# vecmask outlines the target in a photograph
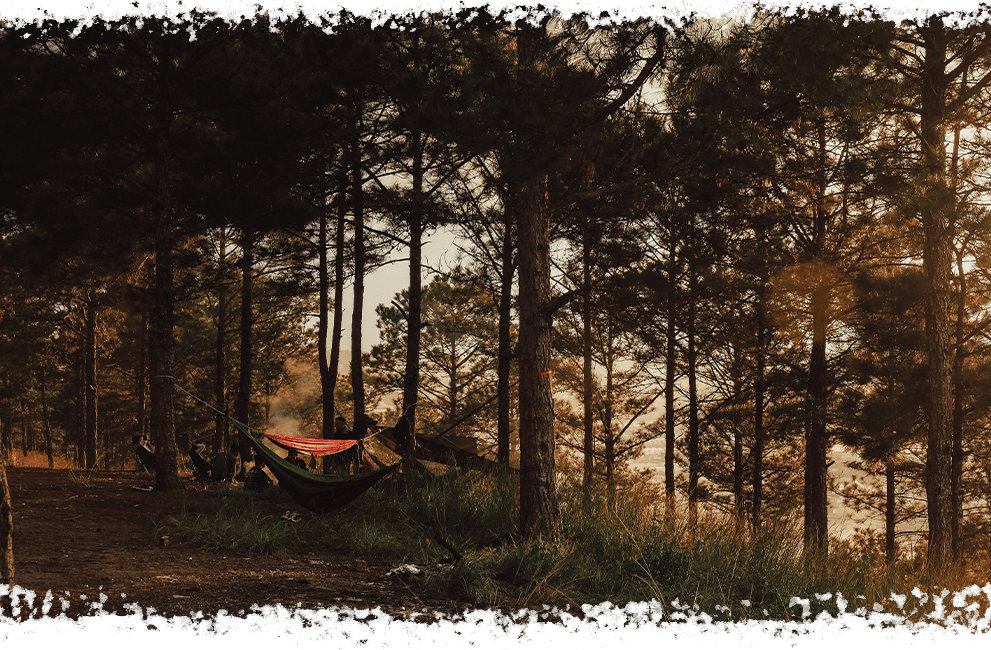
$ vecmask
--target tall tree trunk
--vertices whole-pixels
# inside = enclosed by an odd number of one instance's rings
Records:
[[[12,587],[15,583],[15,571],[13,549],[13,523],[11,494],[4,463],[0,463],[0,581]]]
[[[677,306],[675,236],[672,225],[670,254],[667,277],[667,306],[665,374],[665,493],[667,508],[671,511],[675,504],[675,382],[677,362],[677,348],[676,344],[677,326]]]
[[[220,234],[218,256],[218,271],[216,332],[214,362],[214,398],[216,411],[214,415],[214,434],[212,448],[214,457],[227,451],[229,444],[229,427],[227,397],[227,329],[229,297],[226,282],[227,232],[224,228]]]
[[[0,463],[6,466],[13,466],[13,418],[11,400],[9,393],[11,388],[10,383],[9,372],[3,371],[3,386],[5,395],[0,402],[0,407],[2,407],[2,417],[0,417]]]
[[[140,330],[138,334],[139,353],[135,373],[135,387],[137,406],[137,433],[144,436],[148,436],[147,409],[147,375],[148,361],[147,357],[148,351],[148,326],[149,320],[147,311],[142,309]],[[135,458],[136,470],[138,462]]]
[[[827,552],[827,502],[826,479],[827,447],[826,425],[827,377],[826,356],[826,331],[827,307],[829,300],[829,288],[824,286],[817,286],[813,289],[811,301],[813,338],[808,382],[809,398],[809,424],[806,437],[804,507],[804,537],[805,547],[808,552],[823,553]]]
[[[338,180],[337,214],[334,245],[335,252],[334,267],[334,311],[332,329],[330,333],[330,354],[327,366],[326,384],[322,381],[323,416],[327,417],[327,405],[329,400],[331,422],[336,422],[336,389],[340,373],[341,342],[343,326],[343,292],[344,286],[346,218],[348,206],[347,196],[349,181],[349,169],[342,158]],[[325,456],[323,462],[324,474],[333,471],[334,462],[331,456]],[[334,425],[330,437],[335,437],[337,429]]]
[[[763,462],[766,434],[764,422],[764,414],[766,393],[765,376],[766,355],[768,344],[768,332],[765,307],[766,284],[762,281],[757,297],[757,331],[755,357],[754,410],[754,439],[752,451],[752,527],[755,533],[760,529],[763,503]]]
[[[964,414],[965,388],[963,373],[963,366],[965,357],[964,338],[964,325],[966,318],[966,297],[967,287],[964,269],[964,251],[959,248],[956,252],[957,271],[959,280],[958,284],[955,346],[953,365],[953,407],[952,430],[951,481],[951,545],[953,562],[958,563],[962,560],[961,551],[961,528],[963,513],[962,479],[964,455],[962,443]]]
[[[150,417],[151,431],[156,457],[156,489],[165,492],[184,489],[184,485],[179,475],[174,420],[173,394],[175,301],[175,264],[173,250],[175,240],[172,210],[167,183],[168,169],[159,169],[160,181],[159,195],[165,199],[158,215],[154,244],[155,248],[155,302],[150,321],[151,409]]]
[[[896,506],[895,491],[895,471],[894,460],[889,456],[885,462],[886,492],[885,521],[885,544],[886,560],[889,564],[894,562],[896,556],[895,529],[895,510]]]
[[[608,331],[606,335],[607,339],[605,361],[605,391],[602,415],[602,423],[604,442],[604,458],[606,481],[610,503],[615,504],[615,482],[616,450],[615,451],[616,436],[612,425],[613,420],[614,378],[615,362],[612,345],[612,332]],[[611,322],[606,327],[610,329]]]
[[[351,146],[351,178],[354,232],[354,263],[353,304],[351,327],[351,380],[354,410],[353,433],[359,441],[366,435],[367,427],[365,409],[365,392],[362,367],[362,324],[365,282],[366,253],[364,237],[364,179],[361,164],[361,150],[358,135],[360,131],[360,119],[357,112],[362,102],[356,101],[354,113],[353,140]]]
[[[698,291],[698,280],[695,269],[689,268],[689,294],[686,330],[686,367],[689,391],[688,457],[689,463],[688,500],[690,522],[693,528],[697,520],[697,491],[701,470],[701,462],[699,450],[699,407],[697,383],[697,363],[698,359],[696,335],[698,331],[696,327]]]
[[[964,343],[964,328],[966,321],[967,282],[964,267],[964,258],[965,250],[963,244],[955,250],[957,274],[958,278],[953,373],[952,467],[951,474],[951,501],[952,509],[951,532],[951,545],[953,562],[957,564],[961,563],[961,527],[963,516],[962,478],[964,455],[962,444],[964,413],[965,389],[963,377],[963,366],[966,354]],[[961,126],[959,122],[955,127],[952,153],[950,166],[953,203],[953,217],[954,222],[958,219],[959,153]],[[967,85],[967,72],[964,71],[963,86]]]
[[[950,323],[952,284],[951,274],[953,225],[951,217],[952,197],[946,181],[946,156],[945,145],[948,80],[945,71],[948,38],[941,17],[931,15],[922,29],[925,59],[922,64],[920,126],[922,170],[920,213],[924,233],[923,264],[926,276],[926,328],[930,394],[926,467],[926,485],[929,532],[928,559],[930,567],[939,573],[947,569],[952,561],[952,369]]]
[[[241,302],[239,331],[240,337],[238,387],[234,405],[234,418],[246,425],[250,424],[250,407],[253,388],[252,376],[253,370],[253,280],[254,252],[256,241],[256,234],[245,230],[241,238]],[[243,434],[239,432],[239,452],[243,462],[248,460],[250,447]]]
[[[412,179],[410,203],[410,210],[407,216],[410,240],[409,251],[409,296],[407,318],[407,340],[405,370],[403,381],[403,396],[401,417],[406,423],[404,428],[409,434],[407,451],[412,451],[415,446],[416,412],[419,390],[419,372],[422,308],[422,240],[424,231],[423,218],[423,158],[424,146],[422,133],[414,129],[410,139],[413,144],[412,159]]]
[[[330,337],[330,299],[329,295],[330,279],[328,252],[329,245],[328,226],[328,216],[321,214],[319,218],[317,247],[318,251],[318,322],[317,345],[318,367],[320,375],[322,416],[321,437],[325,439],[334,439],[334,398],[332,386],[336,384],[336,369],[332,369],[328,357],[328,341]]]
[[[500,463],[508,466],[510,457],[510,381],[512,361],[511,325],[512,319],[512,285],[514,273],[512,228],[513,222],[511,210],[506,205],[504,209],[505,228],[501,251],[502,269],[500,292],[498,307],[498,358],[497,381],[498,391],[497,414],[497,458]]]
[[[525,536],[542,536],[556,540],[560,527],[560,515],[556,489],[554,415],[551,376],[552,338],[552,318],[550,303],[550,210],[548,196],[548,175],[533,168],[524,173],[514,189],[518,235],[519,287],[519,375],[520,499],[521,532]],[[517,25],[517,71],[520,79],[529,78],[546,59],[546,21],[537,26],[521,21]],[[542,150],[534,142],[527,142],[532,151]]]
[[[828,551],[827,515],[827,377],[826,344],[828,321],[828,310],[831,292],[826,275],[822,270],[826,262],[828,211],[826,207],[827,193],[828,142],[824,119],[821,115],[817,125],[818,137],[818,152],[816,199],[814,207],[812,240],[809,251],[816,273],[810,299],[812,322],[812,346],[808,373],[807,428],[806,435],[804,491],[804,540],[805,552],[823,554]]]
[[[592,344],[591,267],[588,222],[586,217],[585,232],[583,237],[582,258],[583,281],[582,294],[582,307],[583,329],[582,337],[583,357],[583,486],[587,498],[592,483],[594,464],[593,407]],[[607,468],[607,476],[611,470]]]
[[[556,493],[554,419],[553,400],[551,386],[551,317],[549,313],[550,291],[550,225],[546,176],[534,176],[524,182],[519,195],[519,311],[520,394],[519,403],[521,469],[520,482],[520,508],[522,532],[525,536],[538,535],[557,538],[560,517]]]
[[[26,460],[28,455],[31,450],[29,442],[30,434],[30,428],[28,422],[28,407],[25,399],[22,395],[18,400],[20,409],[21,429],[21,446],[22,458]]]
[[[42,408],[42,414],[45,449],[49,469],[54,467],[53,444],[51,426],[49,416],[47,393],[47,378],[46,365],[42,364],[40,371],[40,393]]]
[[[744,438],[742,424],[738,409],[734,408],[733,427],[733,480],[734,514],[737,524],[742,529],[744,522],[744,467],[743,442]],[[734,370],[733,374],[734,396],[734,407],[739,399],[743,392],[742,362],[742,346],[736,341],[733,346],[734,354]]]
[[[86,396],[85,419],[85,460],[87,469],[94,469],[96,465],[98,449],[97,408],[96,350],[97,309],[95,297],[91,292],[86,303],[85,314],[85,392]]]

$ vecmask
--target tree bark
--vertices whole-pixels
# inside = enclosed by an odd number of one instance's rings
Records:
[[[514,192],[517,212],[519,280],[519,374],[520,500],[521,533],[526,537],[539,536],[556,540],[560,529],[560,515],[556,489],[554,413],[551,378],[552,330],[550,267],[550,210],[548,196],[548,176],[538,168],[522,173]],[[521,21],[517,25],[517,65],[520,79],[529,78],[546,59],[546,21],[537,26]],[[529,135],[526,143],[528,152],[539,150]]]
[[[246,231],[241,235],[241,299],[239,333],[240,344],[239,355],[238,387],[234,405],[234,419],[247,426],[250,422],[250,409],[253,386],[252,378],[253,370],[253,274],[256,234]],[[249,459],[250,444],[244,439],[244,434],[239,431],[239,454],[244,462]]]
[[[590,251],[591,246],[589,241],[588,222],[586,218],[585,231],[583,238],[582,257],[583,283],[582,290],[582,307],[583,329],[582,337],[583,357],[583,428],[583,487],[587,496],[591,486],[594,468],[593,405],[592,344],[591,268]],[[607,475],[611,475],[611,468],[607,468]]]
[[[520,482],[520,506],[522,534],[526,536],[540,535],[555,539],[559,531],[560,515],[556,496],[554,414],[551,384],[551,317],[549,313],[550,291],[550,224],[546,176],[535,176],[526,180],[520,189],[519,240],[519,300],[520,320],[519,341],[520,363],[520,391],[519,404],[521,469]]]
[[[96,339],[97,317],[96,298],[90,292],[85,307],[85,392],[86,396],[85,405],[85,463],[86,469],[94,469],[96,465],[98,449],[97,408],[96,351]]]
[[[686,367],[689,391],[688,458],[689,462],[688,501],[690,522],[693,528],[697,520],[697,495],[699,479],[701,474],[701,460],[699,450],[700,441],[699,406],[697,383],[697,363],[698,359],[696,335],[696,326],[698,291],[698,279],[695,270],[689,268],[689,293],[686,329]]]
[[[894,562],[896,557],[895,528],[895,510],[896,506],[895,491],[895,472],[893,459],[889,457],[885,463],[886,491],[885,522],[885,544],[886,560],[889,564]]]
[[[827,552],[827,499],[826,482],[827,444],[826,427],[827,375],[826,352],[826,311],[829,299],[829,287],[817,286],[813,289],[811,301],[813,338],[808,380],[809,400],[809,422],[806,438],[804,500],[804,543],[807,552],[822,553]]]
[[[676,344],[677,326],[677,309],[675,237],[672,224],[672,231],[670,235],[671,245],[669,251],[668,269],[666,341],[665,370],[665,489],[666,504],[669,510],[674,507],[675,499],[675,382],[677,362],[677,348]]]
[[[946,153],[945,149],[947,81],[945,70],[948,40],[941,17],[931,16],[923,29],[925,57],[922,65],[920,127],[922,169],[921,179],[921,219],[924,232],[923,263],[926,276],[926,329],[930,395],[926,467],[926,484],[929,532],[928,562],[931,568],[940,573],[949,568],[952,560],[952,492],[951,485],[952,463],[952,367],[950,330],[952,245],[953,225],[948,211],[952,203],[946,180]]]
[[[512,285],[514,273],[512,228],[513,221],[510,209],[506,205],[504,209],[505,227],[504,238],[502,244],[502,272],[498,313],[498,360],[497,379],[498,385],[497,422],[497,461],[508,466],[510,457],[510,379],[513,359],[511,338],[512,306]]]
[[[409,251],[409,299],[407,309],[407,342],[401,418],[406,424],[403,428],[408,433],[406,454],[415,448],[416,408],[419,392],[419,369],[422,313],[422,240],[424,231],[422,210],[424,173],[423,168],[423,134],[415,129],[410,137],[413,143],[412,160],[412,176],[410,212],[407,216],[410,240]]]
[[[963,377],[963,366],[965,357],[964,340],[964,325],[966,318],[966,295],[967,287],[963,264],[964,250],[956,250],[957,271],[959,280],[958,285],[954,359],[953,364],[953,406],[952,429],[951,474],[951,550],[954,563],[958,563],[962,560],[961,551],[961,527],[963,516],[963,505],[962,482],[964,453],[962,444],[964,413],[965,387]]]
[[[355,102],[354,109],[353,139],[351,145],[351,178],[354,232],[354,262],[353,305],[351,327],[351,379],[354,409],[352,430],[356,438],[360,440],[365,436],[367,429],[365,414],[365,391],[362,368],[362,324],[365,282],[366,251],[364,237],[364,195],[363,191],[364,179],[361,164],[361,153],[358,135],[360,131],[360,121],[358,111],[361,104],[360,100]]]
[[[151,409],[151,434],[156,456],[156,489],[164,492],[182,490],[184,486],[179,475],[174,420],[173,396],[175,300],[173,244],[175,240],[172,209],[167,188],[167,170],[160,170],[160,196],[167,198],[157,218],[155,242],[155,302],[150,323]]]
[[[334,311],[332,328],[330,334],[330,354],[327,366],[326,384],[322,379],[322,395],[325,418],[329,404],[331,422],[336,422],[337,413],[336,402],[336,390],[340,375],[341,342],[343,326],[343,298],[345,262],[346,218],[348,206],[347,196],[349,183],[349,169],[342,156],[338,181],[337,213],[334,244],[335,253],[334,266]],[[323,462],[323,473],[331,473],[335,463],[331,456],[325,456]],[[330,437],[338,437],[336,424],[332,429]]]
[[[0,462],[0,581],[7,583],[11,588],[15,583],[15,572],[13,548],[13,525],[11,493],[4,464]]]
[[[318,367],[320,375],[321,389],[322,423],[321,430],[323,439],[333,439],[335,414],[334,389],[336,385],[336,370],[331,367],[328,355],[328,341],[330,337],[330,305],[329,290],[330,286],[328,250],[329,244],[327,216],[322,213],[319,217],[317,249],[318,253],[318,321],[317,344]],[[324,465],[328,463],[328,457],[324,457]]]
[[[135,372],[136,383],[135,387],[137,406],[137,434],[148,436],[147,409],[147,401],[148,335],[148,329],[149,319],[147,310],[142,310],[140,329],[138,335],[139,351],[137,365]],[[137,461],[135,457],[135,467],[137,470]]]
[[[42,414],[45,449],[49,469],[54,467],[53,444],[47,397],[47,377],[46,366],[43,364],[40,371],[40,393],[42,408]]]
[[[227,340],[228,296],[226,281],[227,234],[226,229],[220,235],[218,255],[218,264],[219,274],[217,290],[217,312],[214,369],[214,398],[216,411],[214,415],[214,438],[212,448],[214,457],[227,451],[229,444],[229,427],[227,397]]]
[[[744,522],[744,511],[745,507],[744,492],[744,461],[743,450],[744,436],[738,410],[734,409],[733,448],[733,479],[734,513],[738,526],[742,529]],[[741,375],[742,367],[741,360],[742,352],[740,344],[736,341],[733,346],[734,352],[734,371],[733,375],[734,391],[734,403],[743,392],[743,379]]]
[[[754,439],[752,451],[753,462],[752,469],[752,510],[751,515],[753,532],[757,532],[761,528],[763,475],[763,459],[766,435],[764,423],[765,395],[766,390],[765,379],[766,351],[768,344],[768,330],[766,321],[765,304],[766,284],[758,288],[757,303],[757,331],[755,357],[754,410]]]

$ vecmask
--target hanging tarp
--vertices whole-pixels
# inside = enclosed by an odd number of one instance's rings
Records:
[[[311,438],[303,438],[267,433],[264,435],[276,445],[284,449],[301,451],[316,457],[340,453],[358,444],[358,440],[331,440]]]
[[[398,464],[385,467],[368,473],[355,475],[319,474],[309,472],[290,463],[252,434],[239,422],[232,420],[233,423],[254,450],[264,461],[267,467],[294,501],[301,506],[314,512],[323,513],[342,507],[355,499],[380,480],[397,468]]]

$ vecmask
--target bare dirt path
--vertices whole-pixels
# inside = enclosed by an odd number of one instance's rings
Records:
[[[417,592],[416,585],[383,576],[393,566],[361,561],[351,557],[303,556],[289,557],[226,555],[183,544],[161,545],[157,528],[188,505],[205,498],[214,486],[187,482],[187,491],[178,495],[135,490],[152,482],[150,475],[137,472],[79,471],[15,467],[7,469],[13,504],[16,584],[37,593],[39,601],[50,589],[54,598],[53,615],[62,610],[61,598],[68,602],[67,615],[74,617],[92,612],[92,603],[103,601],[103,610],[123,613],[134,611],[131,603],[169,617],[200,612],[209,616],[223,609],[232,615],[259,606],[280,604],[308,608],[343,606],[359,609],[379,607],[395,616],[417,611],[462,612],[469,604]]]

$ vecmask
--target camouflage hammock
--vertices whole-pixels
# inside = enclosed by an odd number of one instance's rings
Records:
[[[240,422],[230,420],[247,441],[293,500],[301,506],[314,512],[325,513],[342,507],[354,500],[380,480],[397,468],[398,464],[390,465],[368,473],[355,475],[329,474],[315,474],[293,465],[265,445],[257,438]]]

